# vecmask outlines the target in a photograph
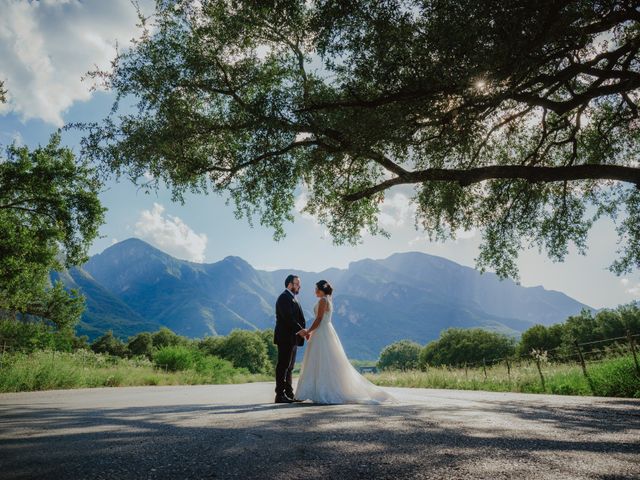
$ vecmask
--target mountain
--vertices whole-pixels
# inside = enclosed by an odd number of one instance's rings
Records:
[[[271,326],[272,307],[267,300],[273,297],[273,292],[264,290],[260,276],[248,263],[237,257],[228,257],[214,264],[199,264],[176,259],[138,239],[128,239],[107,249],[102,253],[94,256],[82,267],[94,278],[129,306],[139,315],[171,329],[178,333],[192,337],[201,337],[205,335],[225,335],[235,328],[253,329]]]
[[[547,325],[563,321],[569,316],[589,307],[560,292],[546,290],[541,287],[523,287],[510,280],[500,280],[495,274],[479,272],[443,258],[417,252],[399,253],[382,260],[367,259],[353,262],[345,269],[331,268],[318,273],[295,270],[258,271],[241,258],[231,256],[213,264],[200,264],[176,259],[139,239],[131,238],[110,247],[100,254],[94,256],[82,267],[59,275],[68,286],[81,289],[87,299],[87,308],[79,329],[93,338],[110,327],[116,335],[125,337],[144,330],[154,330],[165,325],[181,335],[198,338],[207,335],[225,335],[235,328],[250,329],[272,328],[274,321],[274,305],[276,297],[284,288],[284,278],[290,273],[298,274],[303,282],[300,300],[309,323],[313,320],[312,308],[315,302],[314,283],[323,278],[334,285],[334,323],[350,358],[375,359],[383,347],[397,340],[408,338],[423,344],[437,338],[441,330],[451,327],[481,327],[516,336],[537,322]]]
[[[159,329],[162,325],[147,320],[135,312],[123,301],[111,293],[92,278],[87,272],[80,268],[73,268],[64,272],[55,272],[51,274],[52,280],[61,280],[67,288],[73,288],[79,290],[84,294],[86,301],[86,307],[81,320],[76,328],[78,335],[86,335],[92,339],[98,337],[108,330],[112,330],[115,335],[126,338],[142,331],[154,331]]]

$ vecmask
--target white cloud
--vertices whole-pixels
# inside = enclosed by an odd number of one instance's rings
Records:
[[[294,209],[299,213],[301,217],[312,221],[318,225],[317,221],[314,216],[306,212],[303,212],[303,210],[306,205],[308,201],[308,193],[307,189],[303,187],[299,195],[295,198]]]
[[[625,288],[625,292],[636,297],[640,297],[640,283],[636,283],[635,285],[631,284],[630,280],[626,278],[621,278],[620,282]]]
[[[141,238],[148,241],[164,251],[176,257],[200,263],[204,262],[204,253],[208,239],[206,234],[197,234],[178,217],[170,215],[164,215],[165,208],[160,204],[154,203],[152,210],[143,210],[135,227],[135,234]]]
[[[4,139],[9,141],[6,143],[11,143],[11,144],[15,143],[16,145],[21,146],[25,144],[25,142],[21,132],[19,131],[0,131],[0,143],[3,143]]]
[[[461,228],[460,228],[455,231],[455,236],[456,240],[464,240],[473,238],[477,235],[478,231],[475,227],[467,231]]]
[[[301,218],[311,222],[314,227],[322,230],[320,238],[324,239],[328,239],[330,236],[329,231],[322,225],[320,223],[315,216],[312,215],[307,212],[303,212],[303,210],[306,205],[308,201],[308,191],[306,187],[302,187],[300,194],[296,198],[294,204],[294,208],[298,213]]]
[[[412,246],[416,245],[420,245],[424,244],[428,242],[428,238],[425,236],[421,235],[417,235],[412,239],[408,241],[408,245]]]
[[[0,0],[0,59],[0,78],[5,80],[5,86],[8,91],[8,103],[0,107],[0,113],[14,111],[25,121],[34,118],[59,126],[63,125],[63,114],[74,102],[90,100],[90,82],[81,82],[81,77],[96,66],[106,68],[115,55],[116,41],[121,47],[126,47],[130,39],[137,35],[137,14],[130,0],[88,0],[83,2],[66,0],[32,1]]]
[[[378,220],[382,227],[393,228],[401,227],[407,223],[415,217],[416,208],[408,196],[402,193],[394,193],[392,196],[386,197],[380,208],[380,212],[378,216]]]

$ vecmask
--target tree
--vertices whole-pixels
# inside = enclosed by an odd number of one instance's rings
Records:
[[[568,346],[572,347],[575,341],[579,343],[585,343],[604,339],[602,332],[599,328],[593,313],[590,310],[584,309],[579,314],[568,317],[563,326],[563,343]],[[597,347],[590,345],[586,345],[582,349],[590,350]]]
[[[115,91],[118,98],[113,112],[103,123],[78,125],[86,130],[83,153],[149,189],[166,182],[179,200],[185,191],[228,193],[238,216],[257,217],[281,238],[286,220],[291,222],[297,188],[308,189],[306,209],[328,228],[336,243],[357,242],[364,230],[385,235],[377,220],[386,191],[399,185],[415,189],[416,221],[434,239],[454,238],[456,230],[478,228],[484,235],[477,266],[495,268],[498,274],[517,276],[516,258],[523,245],[537,245],[555,260],[562,260],[572,242],[584,254],[588,230],[597,217],[626,214],[617,227],[622,249],[611,267],[617,274],[640,266],[640,169],[638,165],[638,108],[640,80],[640,11],[627,0],[556,2],[445,0],[368,2],[304,1],[246,2],[169,0],[157,3],[155,15],[141,20],[145,30],[129,50],[119,52],[111,70],[91,72],[96,82]],[[135,111],[118,111],[119,100],[137,98]]]
[[[0,80],[0,104],[6,102],[6,96],[7,92],[5,88],[4,87],[4,82]]]
[[[153,355],[153,338],[151,333],[147,332],[141,332],[134,336],[129,339],[127,345],[127,350],[131,355],[144,356],[151,359]]]
[[[261,373],[270,371],[270,364],[266,346],[260,332],[254,332],[235,329],[227,337],[209,337],[201,341],[199,345],[200,349],[209,355],[213,355],[231,361],[236,368],[245,368],[252,373]]]
[[[113,333],[110,329],[109,331],[94,341],[89,347],[96,353],[101,353],[115,356],[124,357],[126,353],[126,346],[123,341],[113,335]]]
[[[100,204],[98,197],[99,182],[94,171],[87,162],[78,162],[70,149],[60,146],[60,134],[54,134],[46,146],[31,150],[14,144],[6,148],[6,158],[0,158],[0,266],[0,309],[19,317],[29,316],[43,318],[52,322],[60,329],[72,329],[79,319],[84,307],[84,300],[75,290],[67,294],[59,282],[51,286],[49,272],[84,263],[88,259],[87,250],[98,234],[98,228],[102,224],[105,210]]]
[[[418,343],[407,340],[401,340],[385,347],[382,351],[378,363],[378,367],[383,370],[394,369],[406,371],[405,370],[418,369],[418,361],[420,352],[422,348]]]
[[[441,333],[440,338],[426,345],[420,353],[419,362],[420,368],[425,369],[428,365],[437,366],[442,365],[461,366],[465,364],[478,364],[484,361],[489,364],[498,359],[513,355],[515,349],[514,340],[506,335],[477,328],[470,329],[450,328]]]
[[[207,336],[198,342],[198,347],[205,355],[209,355],[216,356],[222,358],[223,356],[223,350],[225,341],[225,337],[219,336]]]
[[[156,349],[160,349],[167,346],[172,346],[183,345],[183,346],[187,344],[187,339],[177,334],[170,329],[166,327],[161,327],[157,332],[153,333],[152,337],[153,345]]]
[[[548,328],[543,325],[535,325],[523,332],[517,349],[520,356],[530,355],[533,349],[545,351],[549,352],[552,351],[561,345],[562,341],[561,335],[557,333],[557,329]]]
[[[617,311],[620,316],[623,329],[626,335],[627,330],[634,334],[640,334],[640,301],[635,301],[626,305],[622,305],[617,308]]]
[[[268,361],[271,366],[271,371],[275,372],[278,356],[278,351],[276,346],[274,343],[274,330],[270,328],[259,331],[260,335],[265,345],[267,353]]]

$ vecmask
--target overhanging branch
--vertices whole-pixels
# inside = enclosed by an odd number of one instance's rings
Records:
[[[640,168],[629,167],[614,165],[585,165],[554,167],[544,167],[513,165],[505,165],[501,166],[491,166],[466,169],[429,169],[411,172],[385,181],[377,185],[343,196],[345,201],[351,202],[366,198],[396,185],[420,183],[430,181],[456,182],[463,186],[469,185],[492,179],[521,179],[531,182],[544,182],[590,180],[614,180],[632,183],[640,188]]]

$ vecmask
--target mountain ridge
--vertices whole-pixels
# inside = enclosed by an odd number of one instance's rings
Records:
[[[303,288],[300,297],[308,322],[312,320],[312,307],[315,302],[313,283],[323,278],[334,285],[336,312],[334,323],[350,358],[375,359],[383,347],[399,339],[407,338],[423,343],[436,339],[442,329],[450,327],[479,327],[516,335],[538,322],[547,325],[565,320],[569,316],[589,307],[563,293],[539,286],[523,287],[510,280],[501,280],[493,273],[482,273],[444,258],[419,252],[395,253],[379,261],[368,258],[350,262],[347,268],[330,267],[319,272],[310,272],[298,269],[257,270],[241,257],[231,255],[212,263],[196,263],[177,259],[140,239],[128,238],[93,256],[82,266],[57,275],[69,288],[78,286],[87,298],[87,309],[78,330],[92,337],[112,322],[114,334],[125,337],[138,333],[142,327],[166,326],[180,334],[195,338],[207,335],[225,335],[235,328],[252,329],[272,328],[274,321],[274,301],[284,287],[284,279],[290,272],[302,277]]]

